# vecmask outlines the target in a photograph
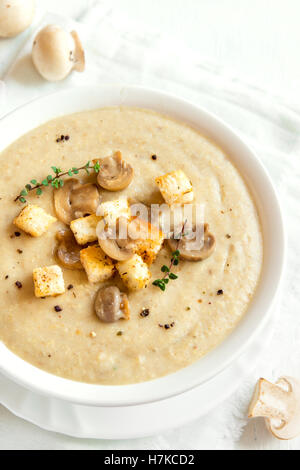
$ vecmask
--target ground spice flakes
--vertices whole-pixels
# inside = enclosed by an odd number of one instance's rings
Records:
[[[69,135],[64,136],[66,135],[62,135],[56,139],[57,144],[58,143],[63,141],[67,141],[71,138],[70,137]]]
[[[169,324],[159,324],[159,327],[162,328],[166,329],[167,330],[174,327],[175,326],[175,322],[173,322]]]
[[[147,317],[148,315],[149,317],[150,311],[149,309],[144,309],[140,312],[140,316],[143,318]]]

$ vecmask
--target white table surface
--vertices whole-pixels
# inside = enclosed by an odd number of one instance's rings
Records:
[[[160,28],[166,33],[175,34],[186,46],[191,46],[199,52],[199,62],[203,58],[216,62],[232,75],[240,78],[256,87],[268,90],[269,94],[293,107],[300,107],[300,65],[299,56],[300,30],[299,26],[300,0],[224,0],[111,0],[114,5],[148,27]],[[0,449],[112,449],[104,442],[78,440],[43,431],[15,417],[0,406]],[[274,439],[270,440],[263,424],[251,422],[246,428],[243,436],[238,444],[232,444],[233,449],[300,449],[300,439],[284,444]],[[39,0],[40,6],[50,11],[78,18],[84,9],[95,0]],[[0,57],[0,73],[5,69],[6,63],[5,50]],[[127,448],[120,441],[118,448]],[[140,448],[137,440],[135,445],[130,448]]]

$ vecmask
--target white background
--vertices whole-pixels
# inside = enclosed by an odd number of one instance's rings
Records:
[[[112,0],[113,5],[148,28],[158,29],[178,38],[184,44],[199,52],[199,62],[203,59],[216,63],[231,75],[240,78],[258,88],[266,90],[269,94],[292,107],[300,107],[300,62],[299,58],[300,32],[299,22],[300,14],[300,0],[122,0]],[[0,443],[0,448],[19,448],[23,446],[22,433],[27,436],[31,436],[36,448],[106,448],[104,443],[85,442],[44,432],[12,416],[8,411],[0,407],[0,435],[5,436]],[[40,6],[50,11],[78,18],[88,5],[96,2],[86,0],[39,0]],[[252,427],[249,426],[240,443],[235,445],[236,448],[265,448],[264,442],[257,442]],[[0,71],[5,52],[0,49]],[[295,441],[290,447],[299,448],[299,441]],[[25,447],[30,448],[30,441],[27,437]],[[15,430],[18,426],[18,437],[16,441]],[[276,448],[276,440],[271,447]]]
[[[267,90],[274,95],[280,96],[291,105],[295,102],[300,103],[300,62],[299,57],[300,35],[299,21],[300,15],[300,0],[141,0],[111,0],[112,4],[148,28],[152,27],[176,36],[181,42],[199,51],[199,59],[208,58],[226,68],[231,75],[235,75],[252,84]],[[94,2],[88,0],[39,0],[40,4],[52,11],[76,17],[89,4]]]

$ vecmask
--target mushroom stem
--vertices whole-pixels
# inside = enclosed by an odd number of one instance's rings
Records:
[[[85,68],[85,55],[83,47],[79,37],[76,31],[73,31],[70,33],[74,40],[75,45],[74,58],[74,69],[78,72],[83,72]]]
[[[274,384],[262,378],[257,383],[252,400],[250,404],[248,415],[249,418],[264,417],[268,428],[273,435],[279,439],[291,439],[300,434],[300,385],[298,381],[290,377],[282,377]]]

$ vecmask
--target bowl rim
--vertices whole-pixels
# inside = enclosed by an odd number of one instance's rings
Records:
[[[82,111],[96,109],[107,106],[130,106],[152,109],[191,126],[212,140],[223,149],[240,173],[247,185],[256,204],[262,227],[264,242],[264,257],[261,278],[256,292],[247,312],[229,336],[218,346],[202,358],[192,364],[169,375],[146,382],[124,385],[97,385],[78,382],[53,375],[28,363],[13,353],[0,340],[0,372],[19,384],[28,389],[47,396],[89,406],[133,406],[162,400],[185,392],[207,381],[230,365],[260,332],[272,314],[272,307],[276,300],[283,274],[285,258],[285,239],[283,219],[278,197],[269,175],[256,154],[229,125],[204,108],[165,92],[140,86],[108,85],[89,86],[69,88],[39,97],[15,109],[0,119],[0,131],[4,129],[4,145],[1,141],[1,151],[18,138],[32,129],[56,117]],[[41,109],[46,117],[41,119]]]

